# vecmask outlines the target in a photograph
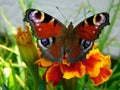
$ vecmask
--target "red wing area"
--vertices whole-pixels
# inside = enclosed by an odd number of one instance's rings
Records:
[[[75,43],[72,45],[72,47],[68,55],[69,58],[68,59],[69,62],[75,62],[80,60],[84,58],[82,51],[82,50],[79,44]]]
[[[34,23],[34,24],[33,28],[34,26],[33,30],[35,30],[35,34],[36,34],[38,38],[46,38],[58,36],[60,35],[62,30],[62,26],[58,23],[54,24],[54,21],[51,21],[47,23],[39,22],[41,23]]]
[[[43,57],[48,60],[55,62],[61,62],[63,58],[64,55],[63,50],[63,44],[61,44],[61,42],[57,40],[55,41],[57,42],[52,43],[51,39],[39,39],[37,40],[38,44],[38,45],[42,53],[41,57]]]
[[[74,45],[71,50],[71,54],[70,52],[71,55],[70,56],[72,59],[75,58],[80,55],[81,52],[80,45]]]
[[[100,31],[99,27],[98,26],[85,24],[84,28],[80,23],[79,29],[78,27],[77,33],[80,38],[85,39],[89,41],[92,41],[96,39],[97,38]]]
[[[60,35],[62,30],[64,30],[62,29],[66,27],[60,22],[51,16],[46,13],[43,12],[36,9],[28,9],[26,12],[26,14],[24,20],[25,21],[29,22],[32,27],[32,29],[34,33],[37,37],[37,38],[41,39],[39,38],[45,38],[54,37]]]
[[[93,41],[98,38],[101,31],[101,28],[102,30],[104,26],[109,25],[109,14],[107,13],[100,13],[98,14],[97,14],[88,18],[82,22],[75,28],[77,35],[81,38],[89,41]]]
[[[52,56],[52,57],[57,58],[55,59],[61,58],[61,57],[63,53],[62,47],[63,48],[60,42],[57,41],[50,47],[49,52]]]

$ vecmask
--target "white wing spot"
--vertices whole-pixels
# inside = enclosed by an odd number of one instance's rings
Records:
[[[39,26],[41,24],[37,23],[36,26]]]
[[[96,29],[98,29],[98,26],[95,26]]]
[[[41,28],[37,29],[40,31],[41,31]]]
[[[95,33],[95,31],[92,32]]]

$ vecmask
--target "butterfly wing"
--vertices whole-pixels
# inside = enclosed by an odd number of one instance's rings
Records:
[[[79,43],[73,44],[71,49],[69,53],[69,61],[71,62],[75,62],[82,59],[85,59],[86,55],[89,51],[90,50],[91,50],[94,43],[94,39],[95,40],[98,38],[101,31],[104,26],[105,28],[105,26],[110,24],[109,21],[109,14],[107,13],[99,13],[95,15],[88,18],[76,26],[74,30],[76,31],[76,35],[77,35],[80,41]]]
[[[61,35],[62,30],[65,29],[65,26],[60,22],[51,16],[43,12],[36,9],[28,9],[26,12],[26,14],[24,20],[25,21],[29,22],[32,28],[34,34],[37,38],[38,46],[39,46],[41,51],[42,51],[42,56],[49,60],[54,61],[60,61],[63,56],[63,47],[61,43],[57,38],[59,38]]]
[[[54,42],[54,38],[47,38],[43,39],[39,39],[37,40],[38,44],[38,47],[39,45],[41,52],[42,50],[42,57],[46,58],[48,60],[57,62],[61,62],[63,58],[64,54],[63,53],[63,46],[61,42],[57,40],[55,41]]]
[[[77,33],[78,37],[89,41],[93,41],[98,38],[101,31],[104,26],[105,28],[105,26],[110,24],[109,21],[109,14],[107,13],[99,13],[95,15],[88,18],[76,26],[75,31],[76,29],[76,35]]]
[[[37,37],[38,45],[40,48],[42,52],[42,56],[49,60],[54,61],[61,61],[64,55],[64,48],[63,44],[59,38],[60,36],[61,38],[61,32],[64,30],[66,30],[65,26],[60,22],[54,18],[47,14],[38,10],[34,9],[28,9],[26,12],[25,18],[24,20],[29,22],[31,26],[35,36]],[[70,62],[75,62],[81,59],[85,58],[86,53],[92,48],[94,40],[98,38],[100,32],[103,27],[109,24],[109,14],[105,13],[100,13],[95,15],[91,17],[90,17],[79,24],[75,27],[76,36],[77,36],[79,40],[79,44],[78,42],[74,42],[71,46],[72,46],[69,52],[67,53],[69,54],[68,58]]]
[[[60,22],[51,16],[46,13],[43,12],[36,9],[28,9],[26,12],[26,14],[24,20],[25,21],[29,22],[32,27],[32,29],[34,33],[36,36],[36,37],[41,38],[47,38],[52,37],[59,36],[63,28],[65,28],[65,26]]]
[[[73,43],[70,51],[68,54],[68,61],[71,62],[76,62],[80,60],[84,60],[86,58],[86,54],[90,51],[88,50],[91,50],[94,43],[93,41],[89,41],[84,39],[80,39],[79,42],[80,43]]]

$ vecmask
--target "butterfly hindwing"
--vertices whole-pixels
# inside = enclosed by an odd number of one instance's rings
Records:
[[[46,39],[39,39],[37,40],[38,44],[39,47],[42,53],[42,57],[44,57],[48,60],[56,62],[61,62],[62,59],[64,55],[63,52],[63,45],[61,44],[62,43],[57,40],[58,41],[54,41],[55,38],[48,38]]]
[[[86,39],[80,39],[79,43],[75,43],[73,44],[71,49],[69,53],[69,57],[68,61],[71,62],[76,62],[80,60],[84,60],[86,58],[86,54],[90,51],[88,50],[91,50],[94,43],[95,42],[84,40]]]

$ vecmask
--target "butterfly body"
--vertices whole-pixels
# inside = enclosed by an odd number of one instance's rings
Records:
[[[107,13],[100,13],[90,17],[77,25],[75,28],[72,23],[72,22],[69,24],[67,28],[59,21],[53,17],[43,12],[36,9],[28,9],[26,12],[26,14],[24,20],[25,21],[29,22],[31,26],[35,36],[37,37],[37,42],[39,47],[42,52],[42,57],[43,57],[51,61],[60,62],[62,62],[62,60],[65,54],[68,54],[68,61],[71,62],[75,62],[79,60],[85,59],[86,54],[87,54],[92,47],[95,39],[96,40],[98,38],[102,28],[107,25],[109,24],[109,14]]]

